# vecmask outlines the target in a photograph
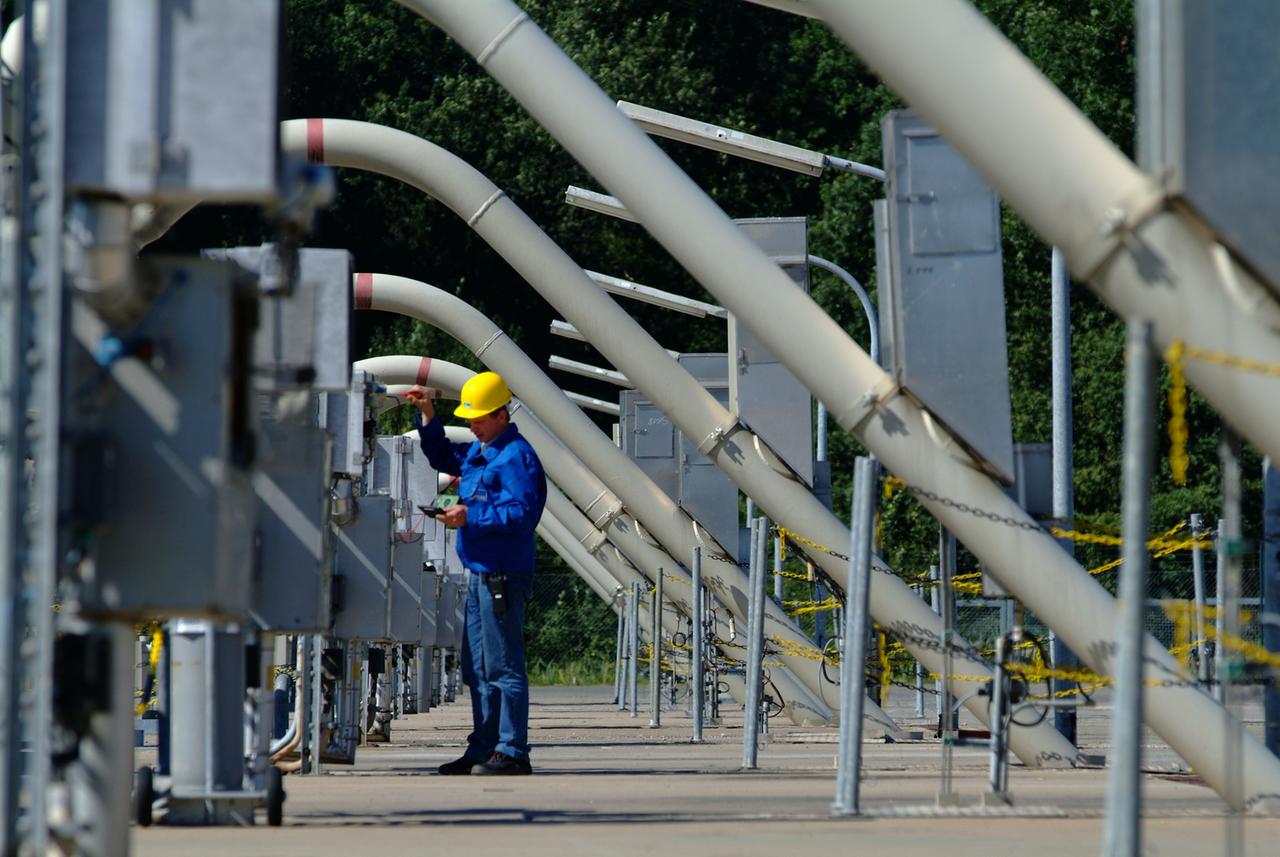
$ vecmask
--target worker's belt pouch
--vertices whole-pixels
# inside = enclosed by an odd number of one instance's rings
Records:
[[[493,607],[494,614],[500,617],[505,615],[507,607],[507,585],[508,579],[506,573],[490,572],[483,576],[484,581],[490,593]]]

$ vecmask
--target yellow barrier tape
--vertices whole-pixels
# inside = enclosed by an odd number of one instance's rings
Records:
[[[1185,357],[1219,365],[1234,369],[1262,374],[1280,379],[1280,364],[1268,363],[1219,351],[1206,350],[1192,346],[1182,346],[1178,343],[1182,348],[1182,352]]]
[[[1169,458],[1173,482],[1178,485],[1185,485],[1190,461],[1185,447],[1189,436],[1186,420],[1187,398],[1186,383],[1183,368],[1185,349],[1181,340],[1174,340],[1167,349],[1165,357],[1170,373],[1170,386],[1168,397],[1170,416],[1167,430],[1170,441]]]

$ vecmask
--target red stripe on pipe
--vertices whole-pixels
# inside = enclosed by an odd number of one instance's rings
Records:
[[[373,294],[373,275],[370,273],[359,273],[356,275],[355,294],[355,308],[358,310],[366,310],[372,308]]]
[[[324,164],[324,119],[312,118],[307,120],[306,143],[307,159],[309,163]]]
[[[429,378],[430,368],[433,359],[429,357],[422,357],[415,381],[418,386],[425,385]]]

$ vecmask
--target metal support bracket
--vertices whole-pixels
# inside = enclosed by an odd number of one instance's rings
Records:
[[[580,542],[589,553],[594,555],[598,551],[607,543],[607,538],[601,530],[596,529],[588,533],[581,538]]]
[[[698,451],[706,457],[711,458],[712,454],[734,428],[738,427],[740,423],[737,415],[732,413],[725,421],[716,427],[700,441],[697,447]]]
[[[882,378],[860,397],[845,411],[835,415],[836,422],[847,430],[852,431],[862,424],[873,411],[887,403],[901,393],[901,389],[891,375],[885,374]]]
[[[1069,267],[1080,281],[1091,281],[1114,257],[1121,249],[1127,247],[1134,234],[1148,221],[1169,208],[1171,197],[1167,190],[1153,181],[1145,184],[1133,194],[1107,209],[1097,227],[1098,242],[1090,244],[1082,254],[1083,258],[1068,259]]]

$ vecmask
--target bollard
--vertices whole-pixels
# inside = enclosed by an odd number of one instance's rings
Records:
[[[745,680],[746,688],[743,731],[743,768],[748,770],[757,768],[759,723],[762,700],[763,620],[765,589],[765,547],[767,543],[767,530],[763,516],[752,520],[750,541],[748,633],[747,638],[748,653]]]
[[[696,546],[692,550],[691,575],[692,579],[691,657],[691,707],[693,722],[691,743],[702,743],[703,718],[705,695],[705,681],[703,659],[703,648],[704,630],[701,555],[701,548]]]
[[[868,635],[872,524],[877,464],[870,457],[858,457],[855,462],[852,505],[850,565],[846,593],[845,645],[841,665],[841,702],[837,788],[831,810],[833,815],[850,816],[860,814],[859,785],[862,729],[865,694],[863,689]]]
[[[651,629],[652,657],[650,671],[650,687],[651,717],[649,728],[659,728],[661,720],[660,712],[661,706],[661,640],[662,630],[661,625],[664,569],[658,568],[652,605]]]

